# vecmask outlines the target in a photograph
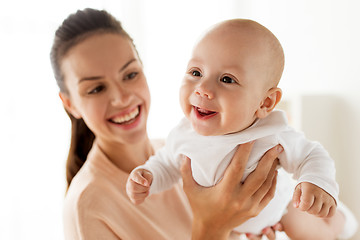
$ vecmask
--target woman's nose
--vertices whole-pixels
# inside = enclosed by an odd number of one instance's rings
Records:
[[[117,106],[122,106],[126,105],[130,102],[131,96],[131,92],[126,89],[120,86],[115,86],[117,87],[113,87],[112,92],[112,97],[111,101],[112,105]]]
[[[209,99],[209,100],[213,98],[214,96],[214,94],[212,90],[211,89],[210,83],[206,82],[207,81],[203,81],[198,85],[196,86],[195,90],[195,94],[201,97],[203,97]]]

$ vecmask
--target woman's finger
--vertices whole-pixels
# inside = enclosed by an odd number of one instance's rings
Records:
[[[229,165],[224,174],[224,177],[222,181],[226,184],[231,184],[236,185],[241,182],[246,165],[252,149],[254,142],[253,140],[252,142],[250,142],[239,145]]]
[[[277,179],[277,172],[276,170],[275,177],[273,179],[271,187],[266,194],[262,199],[259,204],[259,207],[262,209],[271,201],[275,194]]]
[[[184,156],[182,164],[180,169],[182,177],[183,183],[183,188],[186,193],[186,189],[193,188],[198,185],[194,179],[193,178],[191,166],[191,161],[189,157]]]
[[[275,160],[277,166],[278,162],[277,158],[279,154],[283,151],[283,149],[280,144],[271,149],[266,152],[259,162],[255,170],[250,174],[249,175],[244,183],[244,188],[245,186],[248,190],[252,189],[252,192],[247,193],[253,195],[263,184],[266,180],[273,166]]]
[[[253,199],[256,201],[261,201],[264,197],[269,191],[274,183],[273,182],[275,176],[276,178],[277,174],[276,168],[277,166],[277,161],[274,161],[272,166],[265,181],[264,182],[253,195]]]

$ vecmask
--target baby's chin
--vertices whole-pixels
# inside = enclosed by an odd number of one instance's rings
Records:
[[[193,129],[200,135],[205,136],[217,136],[234,134],[239,132],[242,130],[234,129],[229,129],[225,130],[217,128],[216,129],[213,127],[195,126],[195,124],[192,124]]]
[[[211,127],[201,126],[196,124],[192,124],[193,129],[200,135],[205,136],[216,136],[225,135],[229,133],[219,130],[221,129],[215,129],[217,128]]]

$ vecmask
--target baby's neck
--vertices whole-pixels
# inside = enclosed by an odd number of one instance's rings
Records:
[[[259,119],[257,117],[253,122],[246,127],[242,129],[236,131],[223,134],[221,135],[223,136],[233,134],[239,133],[244,131],[253,126]]]

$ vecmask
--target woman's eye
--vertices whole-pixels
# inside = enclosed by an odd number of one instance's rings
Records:
[[[231,78],[232,77],[224,76],[225,77],[221,78],[221,82],[228,83],[235,83],[236,81]]]
[[[97,86],[97,87],[88,92],[88,94],[95,94],[101,92],[104,88],[104,86]]]
[[[133,72],[131,73],[127,75],[126,74],[125,80],[129,80],[135,78],[137,76],[138,72]]]
[[[191,74],[192,76],[201,77],[201,73],[199,71],[195,70],[191,72]]]

